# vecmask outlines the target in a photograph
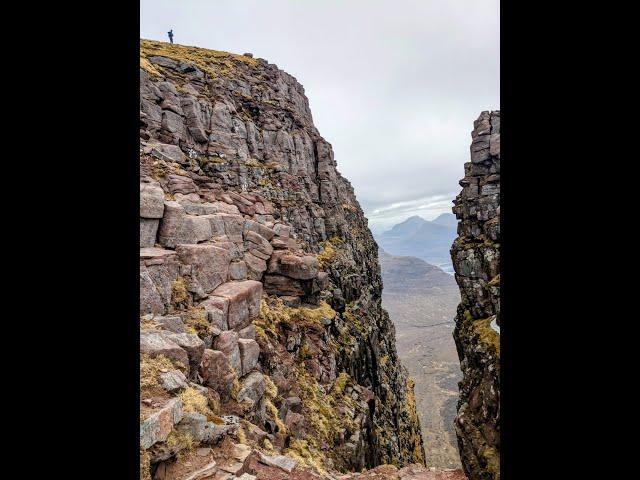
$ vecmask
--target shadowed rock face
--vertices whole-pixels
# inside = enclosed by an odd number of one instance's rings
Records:
[[[471,162],[465,164],[465,177],[459,182],[463,189],[454,202],[453,210],[459,220],[458,235],[451,249],[451,254],[461,295],[461,301],[457,311],[454,335],[463,373],[456,422],[456,427],[462,464],[470,480],[500,479],[500,344],[499,333],[490,325],[495,319],[500,325],[500,280],[499,269],[500,247],[500,111],[482,113],[474,124],[471,148]]]
[[[382,285],[376,246],[350,184],[338,173],[331,145],[322,138],[314,126],[304,89],[293,77],[261,59],[157,42],[141,41],[140,120],[141,245],[140,270],[142,343],[150,353],[146,372],[159,367],[164,374],[176,367],[152,363],[177,359],[191,382],[184,403],[198,406],[183,429],[198,429],[198,438],[219,440],[228,434],[236,443],[296,457],[299,464],[348,471],[388,463],[400,466],[425,461],[411,382],[397,357],[394,328],[381,304]],[[162,436],[146,436],[145,445],[154,472],[173,472],[180,443]],[[147,386],[141,393],[145,415],[153,415],[176,397],[174,393]],[[200,340],[197,356],[169,335],[167,329],[183,329]],[[187,456],[191,463],[207,470],[214,467]]]

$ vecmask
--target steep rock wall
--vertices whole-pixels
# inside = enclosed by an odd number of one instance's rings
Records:
[[[338,173],[331,146],[316,131],[303,87],[291,76],[260,58],[142,40],[140,79],[140,135],[141,349],[143,356],[141,384],[143,457],[157,472],[185,446],[171,432],[187,430],[201,443],[212,444],[226,433],[265,452],[284,453],[315,469],[353,470],[385,463],[401,465],[425,462],[411,381],[397,359],[394,328],[381,304],[381,279],[376,246],[350,184]]]
[[[499,336],[500,314],[500,275],[499,268],[500,246],[500,111],[482,112],[474,124],[471,148],[471,162],[465,164],[465,176],[460,182],[462,190],[455,200],[453,211],[459,220],[457,237],[451,250],[456,279],[461,293],[461,302],[458,308],[454,335],[464,377],[460,385],[460,397],[455,425],[463,467],[470,480],[499,479],[500,423],[500,343]]]

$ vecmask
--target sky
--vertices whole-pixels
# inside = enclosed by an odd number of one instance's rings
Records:
[[[429,220],[451,210],[452,200],[460,190],[458,182],[464,175],[463,163],[468,162],[473,122],[483,110],[500,109],[499,0],[141,0],[140,37],[167,41],[167,30],[173,29],[175,43],[238,53],[250,52],[273,63],[295,77],[305,88],[315,124],[322,136],[332,144],[339,171],[351,182],[373,232],[385,230],[415,214]]]

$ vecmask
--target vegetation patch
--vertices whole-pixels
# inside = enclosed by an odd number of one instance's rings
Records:
[[[172,283],[171,304],[174,309],[177,310],[185,308],[189,305],[190,297],[184,278],[182,276],[178,276]]]
[[[183,413],[198,413],[206,416],[208,421],[213,421],[216,417],[209,407],[207,398],[200,393],[195,387],[186,387],[179,395],[179,397],[182,402]]]
[[[193,63],[201,70],[213,78],[215,78],[221,75],[228,76],[235,71],[240,64],[245,64],[251,66],[255,66],[259,63],[256,59],[249,57],[226,52],[186,46],[142,39],[140,41],[140,50],[141,66],[151,74],[157,76],[161,74],[157,66],[152,64],[148,59],[149,57],[160,56],[183,62]]]
[[[144,353],[140,355],[140,390],[149,390],[157,388],[160,388],[159,380],[159,376],[161,373],[165,373],[171,370],[180,369],[184,370],[185,366],[181,365],[177,366],[172,363],[170,359],[162,355],[155,357],[151,357]]]

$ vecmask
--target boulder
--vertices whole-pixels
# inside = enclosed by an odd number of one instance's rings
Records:
[[[173,361],[181,364],[188,368],[189,364],[189,358],[187,352],[174,341],[169,338],[166,332],[154,330],[142,330],[140,333],[140,353],[148,355],[153,358],[162,355]]]
[[[247,276],[252,280],[260,281],[264,272],[267,268],[267,264],[265,260],[256,256],[248,251],[244,256],[244,260],[246,264],[247,268]]]
[[[162,245],[173,249],[178,243],[178,238],[181,233],[184,220],[186,216],[186,213],[182,205],[175,201],[164,202],[164,214],[160,223],[158,234],[158,242]]]
[[[304,255],[300,256],[294,254],[289,251],[276,251],[272,256],[268,266],[268,273],[273,274],[278,274],[299,280],[310,280],[317,276],[319,269],[319,265],[316,257],[311,255]]]
[[[227,356],[222,352],[217,350],[205,349],[200,367],[200,374],[203,380],[203,383],[217,392],[224,398],[228,398],[231,393],[234,380],[236,376],[230,364]]]
[[[161,373],[159,376],[159,382],[163,389],[170,393],[186,387],[188,386],[186,376],[179,370],[172,370],[165,373]]]
[[[229,302],[227,298],[211,296],[198,305],[204,308],[207,321],[212,325],[223,331],[229,329],[227,321]]]
[[[155,316],[153,319],[154,322],[159,325],[161,329],[176,333],[186,333],[185,325],[182,319],[179,315],[174,315],[172,316]]]
[[[197,291],[200,289],[206,294],[210,293],[218,286],[227,281],[229,270],[229,266],[231,259],[229,253],[225,250],[213,245],[185,245],[181,244],[175,248],[181,263],[185,265],[191,265],[192,269],[190,290]]]
[[[163,314],[165,311],[165,306],[163,300],[145,266],[141,264],[140,271],[139,293],[140,297],[140,314]]]
[[[214,349],[223,352],[227,357],[230,365],[240,376],[242,369],[240,353],[238,343],[238,333],[232,330],[228,330],[220,333],[213,341],[213,345]]]
[[[153,247],[156,242],[156,237],[159,224],[159,219],[154,219],[140,218],[140,248]]]
[[[258,363],[260,348],[258,344],[255,340],[241,338],[237,340],[240,353],[242,376],[246,375],[255,368]]]
[[[239,340],[240,339],[246,339],[255,340],[256,336],[256,331],[255,326],[253,323],[248,326],[238,331]]]
[[[146,219],[159,219],[163,217],[164,209],[164,193],[162,189],[158,184],[140,183],[140,217]]]
[[[229,329],[239,330],[247,326],[253,318],[259,314],[260,304],[262,293],[262,283],[254,280],[248,280],[239,282],[228,282],[221,285],[212,292],[211,297],[218,297],[228,301],[227,320],[227,324]]]
[[[207,417],[199,413],[184,413],[183,417],[176,427],[179,432],[189,435],[196,443],[200,443],[205,438],[207,421]]]
[[[275,295],[291,297],[298,297],[306,294],[306,290],[304,286],[300,281],[280,275],[271,275],[267,274],[264,278],[264,288],[266,293],[270,295]]]
[[[143,448],[147,449],[158,442],[165,441],[171,432],[174,425],[178,423],[182,418],[183,414],[182,409],[182,403],[178,398],[172,399],[158,411],[153,413],[140,424],[140,443]]]
[[[229,271],[229,276],[230,280],[245,280],[247,277],[247,266],[245,261],[235,261],[230,264]]]
[[[261,372],[253,371],[241,379],[240,388],[236,397],[238,402],[246,402],[252,405],[256,404],[263,396],[266,387],[264,377]]]
[[[203,340],[201,340],[197,334],[183,333],[167,333],[165,337],[174,342],[187,352],[190,368],[192,372],[196,372],[201,361],[205,347]]]

